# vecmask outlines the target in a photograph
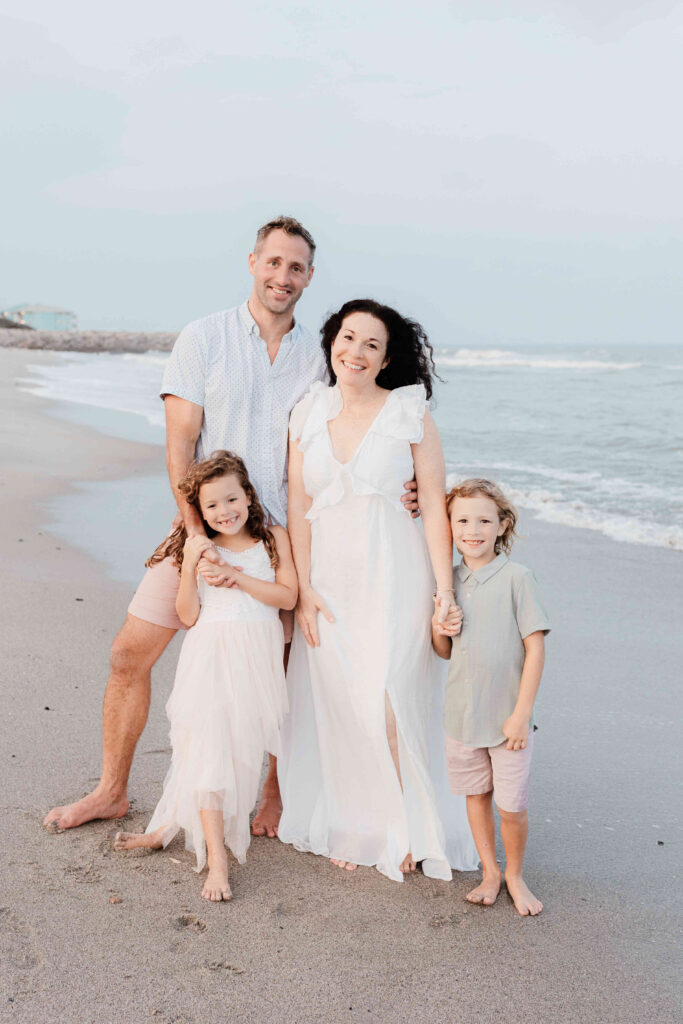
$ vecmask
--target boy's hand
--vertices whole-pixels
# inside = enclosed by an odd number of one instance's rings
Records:
[[[451,637],[460,633],[462,627],[463,617],[462,609],[455,604],[450,604],[446,617],[442,622],[441,618],[443,611],[441,599],[437,595],[434,599],[435,603],[435,610],[432,619],[432,626],[434,631],[439,635]]]
[[[528,717],[518,715],[514,713],[503,724],[502,731],[507,739],[506,750],[522,750],[526,748],[527,739],[529,730],[529,722]]]

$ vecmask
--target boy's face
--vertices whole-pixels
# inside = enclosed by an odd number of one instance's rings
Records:
[[[470,497],[458,497],[452,502],[450,510],[450,519],[454,542],[469,569],[482,568],[496,557],[495,548],[496,541],[505,531],[507,520],[500,520],[496,502],[481,494]]]

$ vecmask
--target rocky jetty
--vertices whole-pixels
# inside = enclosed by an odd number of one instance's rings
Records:
[[[121,353],[126,352],[139,353],[149,351],[170,352],[177,335],[176,333],[156,332],[96,331],[75,330],[71,331],[21,330],[14,328],[0,328],[0,348],[15,348],[96,353],[100,352]]]

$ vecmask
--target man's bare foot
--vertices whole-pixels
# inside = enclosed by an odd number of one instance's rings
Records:
[[[279,789],[266,788],[265,783],[252,825],[252,835],[257,836],[266,836],[272,838],[277,837],[279,823],[282,812],[282,804]]]
[[[334,858],[330,858],[331,863],[340,868],[344,869],[348,871],[353,871],[357,869],[357,864]]]
[[[417,865],[410,852],[404,859],[400,867],[400,871],[403,873],[416,872]]]
[[[98,786],[94,791],[76,802],[66,805],[53,808],[46,816],[43,821],[44,826],[49,832],[57,833],[67,829],[77,827],[92,820],[121,818],[128,812],[129,804],[126,795],[114,797],[109,791],[102,789]]]
[[[229,901],[232,897],[232,893],[228,879],[228,864],[227,855],[223,858],[219,859],[217,863],[209,867],[208,875],[201,894],[202,898],[212,902]]]
[[[117,832],[114,841],[114,849],[119,852],[139,848],[158,849],[162,847],[162,837],[163,829],[159,829],[152,834],[142,833]]]
[[[522,916],[536,916],[543,910],[543,903],[529,890],[521,876],[508,876],[506,873],[506,886],[518,912]]]
[[[494,904],[498,895],[501,885],[501,873],[495,874],[485,874],[480,884],[466,894],[465,899],[472,903],[481,905],[490,906]]]

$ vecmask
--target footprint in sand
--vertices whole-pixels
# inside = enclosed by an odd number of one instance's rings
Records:
[[[205,931],[207,926],[202,920],[191,914],[184,914],[176,918],[172,926],[177,930],[181,931],[188,928],[196,932],[200,933]]]

